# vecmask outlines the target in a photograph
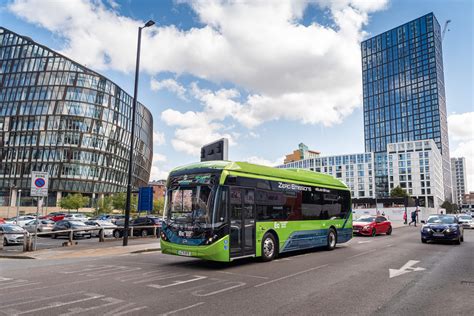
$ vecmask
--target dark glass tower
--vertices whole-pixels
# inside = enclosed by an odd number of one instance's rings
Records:
[[[30,39],[0,27],[0,206],[14,205],[13,197],[17,195],[17,190],[22,189],[21,206],[34,205],[34,201],[29,196],[31,171],[45,171],[49,173],[49,196],[47,205],[54,206],[62,196],[72,193],[81,193],[94,199],[102,195],[124,191],[127,183],[128,163],[128,154],[130,146],[132,97],[114,83],[103,76]],[[149,109],[138,103],[134,154],[133,183],[134,187],[146,186],[149,180],[152,160],[152,137],[153,119]]]
[[[376,190],[377,196],[381,197],[389,195],[387,176],[386,146],[390,143],[428,139],[433,139],[436,143],[441,152],[443,160],[443,175],[445,198],[451,199],[452,191],[447,121],[442,52],[441,28],[433,12],[419,18],[361,42],[362,60],[365,151],[375,153]]]

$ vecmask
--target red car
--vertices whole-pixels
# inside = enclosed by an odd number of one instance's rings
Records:
[[[386,217],[382,216],[365,216],[353,221],[353,233],[367,236],[371,236],[375,237],[378,234],[384,234],[390,235],[392,232],[392,226],[390,221],[388,221]]]
[[[0,224],[5,224],[5,220],[4,219],[0,217]]]
[[[49,214],[43,219],[48,219],[49,219],[55,222],[57,222],[64,219],[66,213],[58,212],[53,212]],[[42,219],[44,218],[40,218]]]

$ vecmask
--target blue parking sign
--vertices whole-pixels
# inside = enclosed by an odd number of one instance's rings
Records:
[[[138,211],[146,211],[151,212],[153,209],[153,188],[151,187],[141,187],[140,189],[139,187],[138,207]]]

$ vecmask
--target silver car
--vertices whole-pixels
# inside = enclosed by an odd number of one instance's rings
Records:
[[[114,224],[108,221],[102,220],[91,220],[84,223],[87,225],[94,226],[95,226],[99,228],[104,228],[104,237],[112,237],[114,229],[118,227]],[[95,230],[97,231],[92,231],[92,236],[97,237],[99,236],[100,232],[100,230]]]
[[[55,223],[54,221],[46,219],[40,219],[38,222],[37,231],[40,232],[48,232],[52,231],[52,229]],[[24,227],[27,231],[31,233],[35,232],[37,220],[32,220],[24,225]]]
[[[0,232],[3,233],[3,245],[5,246],[17,244],[23,244],[24,238],[26,234],[29,234],[26,230],[21,227],[17,225],[5,224],[1,224],[0,227]]]

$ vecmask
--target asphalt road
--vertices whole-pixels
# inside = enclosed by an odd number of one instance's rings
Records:
[[[393,236],[356,237],[349,244],[341,245],[334,251],[316,250],[288,255],[269,263],[247,260],[226,264],[218,264],[187,258],[169,256],[156,252],[123,255],[114,257],[53,260],[0,260],[0,314],[13,315],[27,314],[44,315],[74,314],[83,315],[158,315],[241,315],[346,315],[472,315],[474,311],[474,230],[465,232],[465,242],[459,246],[447,244],[424,244],[420,243],[419,228],[408,227],[394,230]],[[389,269],[393,269],[391,279]]]

